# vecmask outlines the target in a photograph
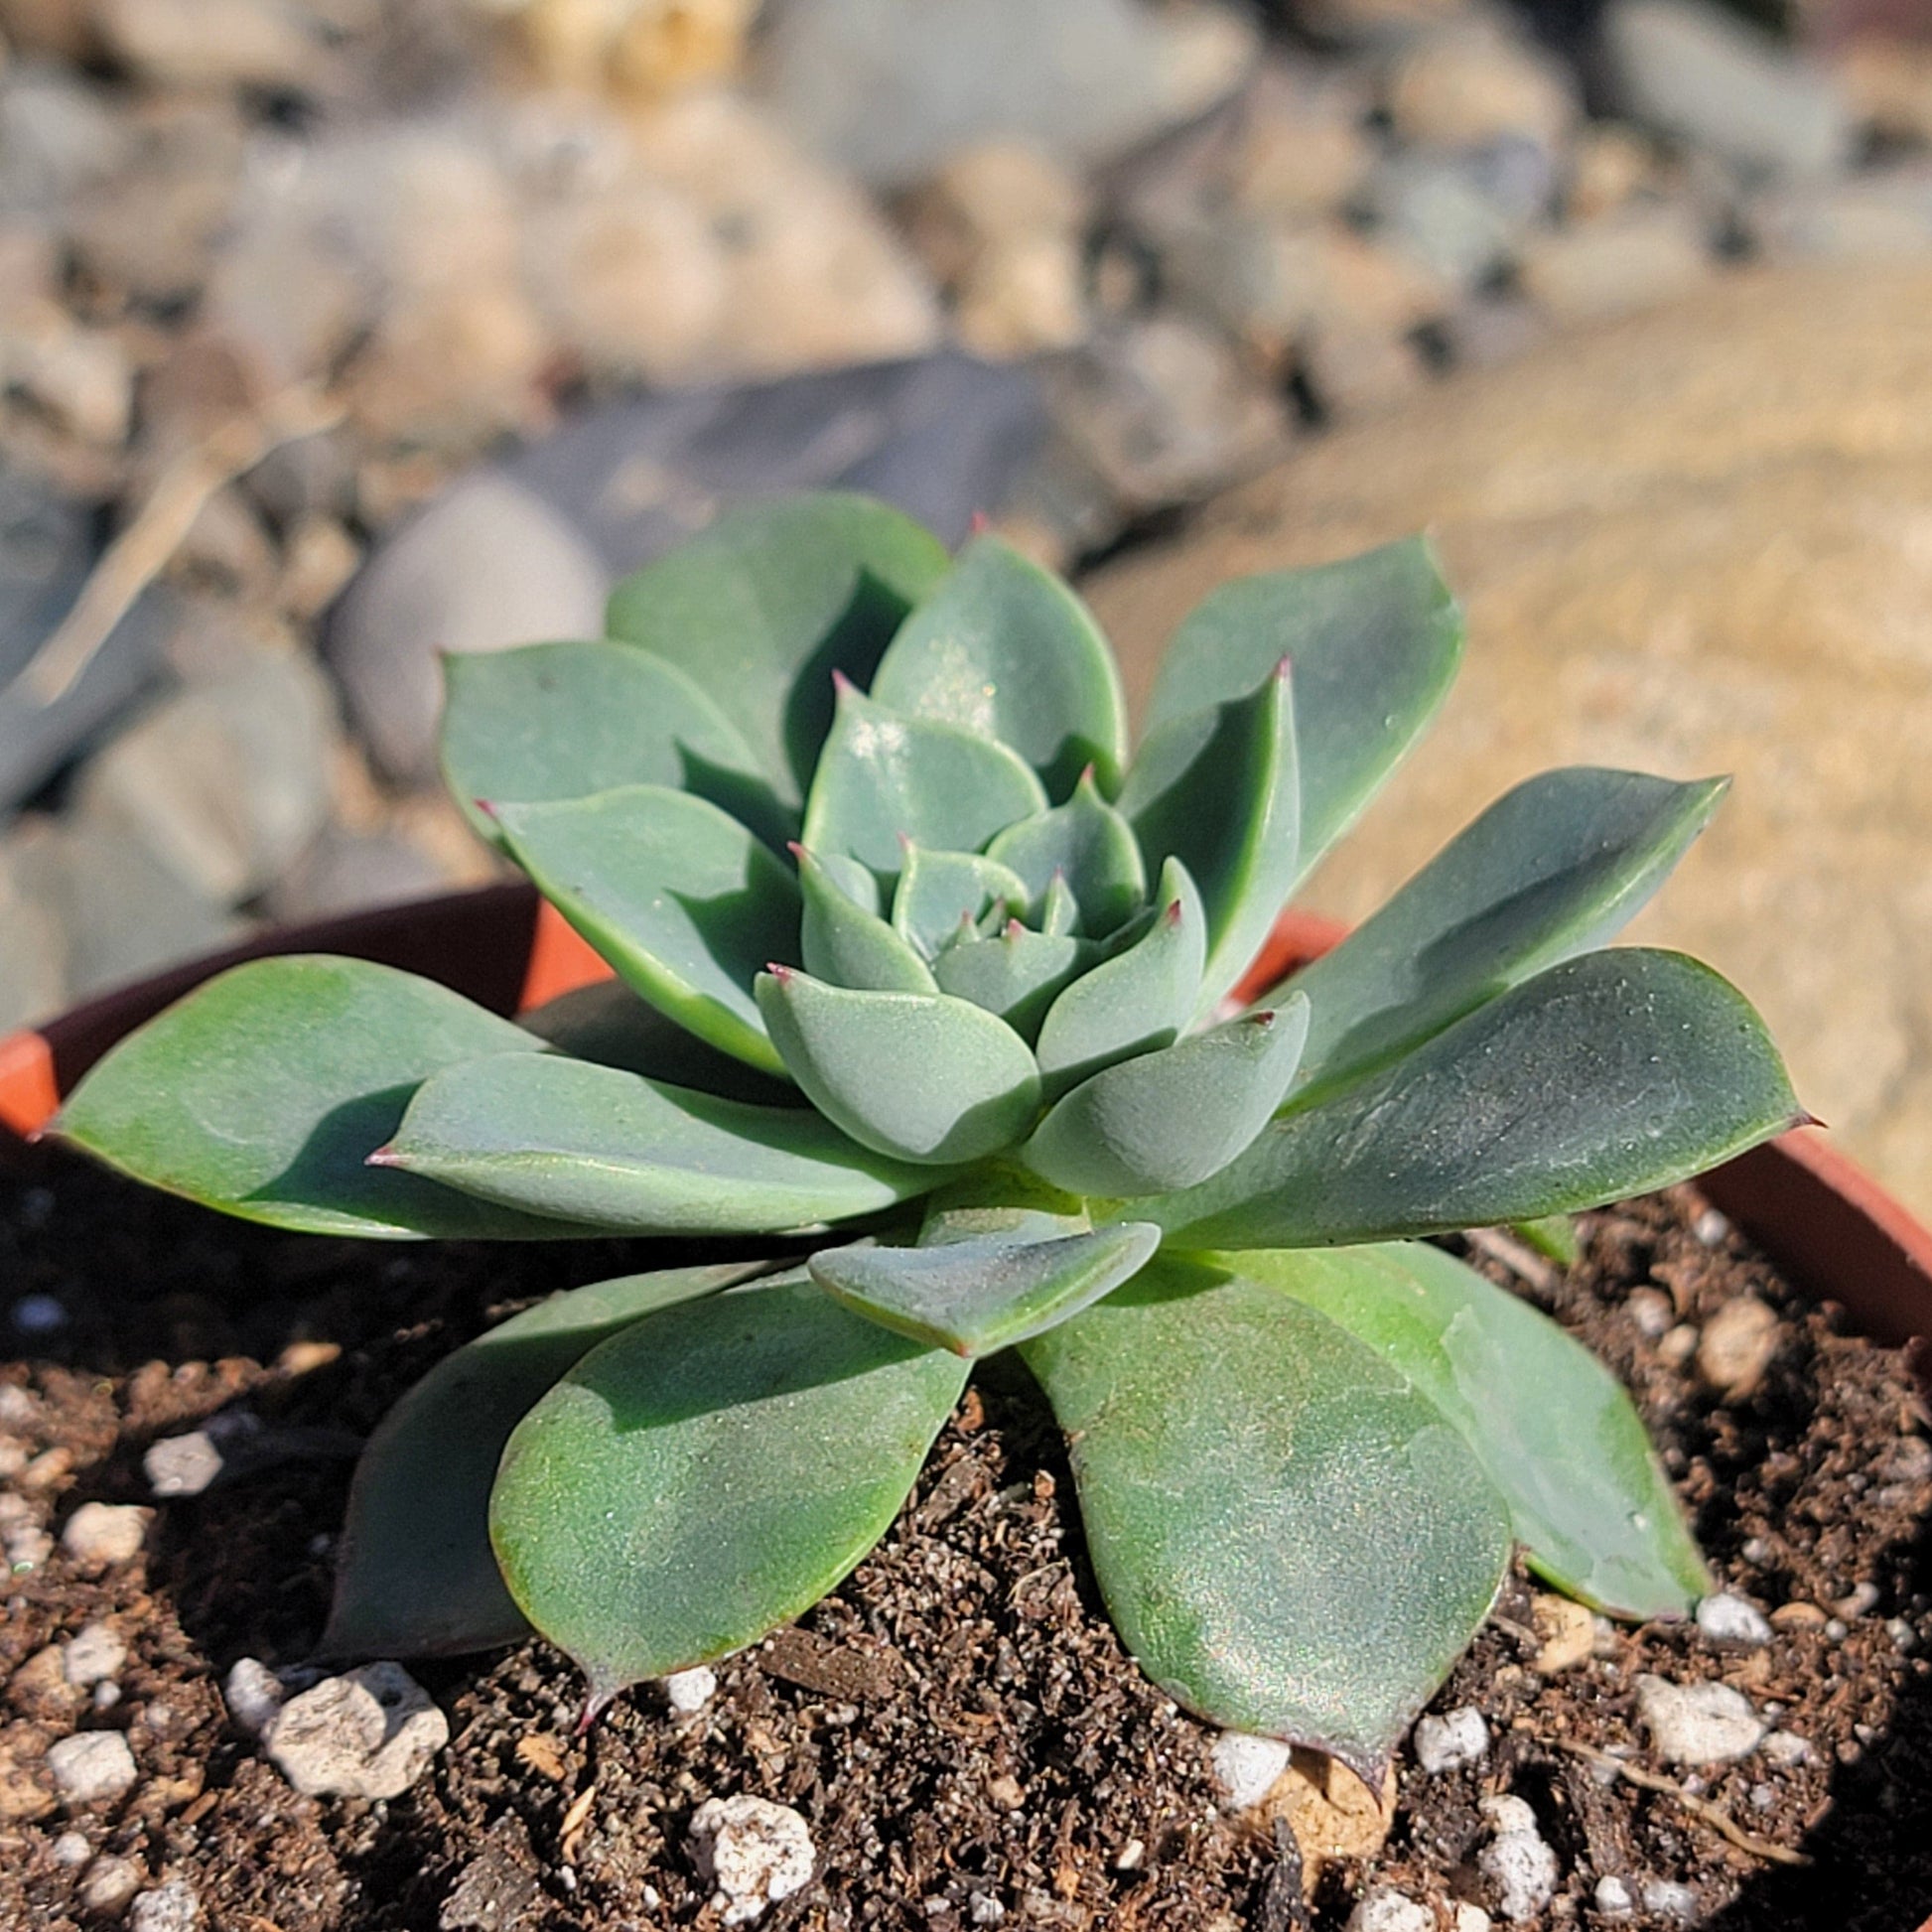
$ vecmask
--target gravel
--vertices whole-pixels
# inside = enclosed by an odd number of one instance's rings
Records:
[[[1648,1673],[1637,1679],[1638,1712],[1659,1757],[1670,1763],[1695,1765],[1718,1764],[1740,1759],[1758,1747],[1766,1729],[1746,1698],[1731,1686],[1714,1682],[1680,1685]]]
[[[85,1731],[57,1740],[47,1748],[47,1767],[64,1802],[75,1809],[111,1802],[125,1795],[138,1781],[139,1771],[126,1737],[116,1730]]]

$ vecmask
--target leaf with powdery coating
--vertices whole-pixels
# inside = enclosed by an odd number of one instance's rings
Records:
[[[794,846],[803,905],[800,929],[800,953],[805,970],[830,984],[858,989],[930,993],[937,990],[933,975],[915,949],[889,922],[859,905],[816,858],[802,846]]]

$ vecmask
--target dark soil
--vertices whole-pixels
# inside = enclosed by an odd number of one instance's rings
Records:
[[[53,1531],[53,1555],[15,1570],[0,1638],[0,1926],[49,1932],[85,1922],[76,1891],[95,1855],[130,1857],[153,1882],[185,1880],[213,1932],[376,1932],[376,1928],[659,1929],[718,1924],[684,1850],[685,1821],[706,1796],[756,1792],[801,1810],[818,1849],[817,1880],[764,1917],[763,1927],[1107,1927],[1218,1932],[1337,1927],[1365,1887],[1392,1883],[1449,1918],[1453,1899],[1486,1903],[1479,1798],[1508,1790],[1528,1799],[1563,1864],[1560,1891],[1538,1922],[1588,1927],[1911,1928],[1932,1909],[1931,1453],[1922,1406],[1902,1357],[1845,1334],[1833,1312],[1807,1305],[1688,1190],[1587,1217],[1585,1260],[1565,1275],[1474,1258],[1560,1316],[1631,1382],[1723,1582],[1769,1611],[1792,1603],[1767,1649],[1726,1654],[1682,1625],[1598,1634],[1593,1655],[1557,1675],[1538,1675],[1537,1604],[1520,1577],[1436,1705],[1484,1711],[1494,1741],[1479,1766],[1428,1776],[1404,1753],[1393,1833],[1377,1858],[1302,1866],[1284,1830],[1218,1813],[1203,1730],[1138,1675],[1097,1607],[1063,1454],[1021,1371],[993,1363],[944,1433],[915,1494],[880,1550],[799,1626],[719,1667],[720,1695],[689,1719],[636,1692],[580,1738],[572,1671],[545,1646],[416,1672],[452,1718],[453,1742],[411,1794],[386,1806],[300,1798],[227,1722],[217,1685],[238,1655],[297,1664],[320,1632],[353,1441],[441,1353],[548,1289],[668,1260],[662,1247],[382,1248],[275,1234],[223,1221],[48,1155],[0,1177],[0,1290],[18,1321],[65,1317],[0,1374],[0,1452],[12,1529]],[[260,1418],[260,1467],[159,1513],[145,1557],[86,1574],[57,1545],[61,1525],[83,1500],[146,1501],[142,1449],[227,1406]],[[1777,1727],[1810,1741],[1809,1761],[1751,1757],[1692,1778],[1649,1757],[1632,1687],[1640,1673],[1733,1682]],[[1680,1357],[1692,1327],[1738,1294],[1755,1294],[1779,1314],[1775,1356],[1754,1392],[1722,1401]],[[55,1737],[99,1725],[126,1731],[142,1780],[118,1805],[70,1818],[55,1804],[41,1760]],[[129,1646],[115,1702],[67,1693],[43,1652],[100,1619]],[[1609,1918],[1592,1901],[1601,1877],[1689,1886],[1687,1896]]]

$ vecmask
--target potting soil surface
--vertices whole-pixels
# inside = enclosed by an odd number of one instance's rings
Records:
[[[1449,1926],[1458,1900],[1501,1913],[1483,1797],[1524,1797],[1558,1863],[1556,1891],[1531,1922],[1600,1927],[1910,1929],[1932,1910],[1932,1444],[1909,1365],[1804,1300],[1688,1188],[1585,1217],[1582,1262],[1549,1272],[1503,1241],[1471,1258],[1579,1333],[1631,1384],[1723,1585],[1778,1617],[1768,1645],[1725,1651],[1684,1623],[1596,1631],[1555,1670],[1550,1606],[1520,1573],[1432,1709],[1481,1711],[1490,1738],[1480,1761],[1428,1775],[1405,1743],[1388,1843],[1369,1859],[1303,1857],[1284,1818],[1294,1773],[1262,1811],[1227,1816],[1208,1767],[1212,1735],[1140,1675],[1109,1627],[1088,1568],[1065,1453],[1025,1372],[1004,1360],[983,1366],[885,1543],[800,1624],[719,1666],[717,1695],[680,1718],[653,1688],[631,1692],[582,1736],[573,1669],[541,1641],[480,1660],[411,1666],[451,1719],[452,1740],[416,1786],[388,1804],[299,1796],[225,1714],[219,1683],[238,1656],[298,1665],[321,1631],[353,1446],[415,1377],[460,1341],[552,1289],[683,1258],[640,1245],[388,1247],[279,1234],[226,1221],[44,1151],[0,1178],[0,1276],[15,1318],[41,1330],[0,1373],[0,1453],[14,1566],[0,1638],[0,1927],[96,1925],[79,1900],[113,1857],[215,1932],[713,1927],[721,1917],[688,1850],[687,1821],[706,1797],[753,1793],[795,1808],[810,1825],[816,1875],[759,1921],[763,1928],[1033,1927],[1328,1932],[1367,1890],[1395,1886]],[[85,1500],[152,1503],[142,1451],[223,1410],[254,1417],[253,1468],[158,1511],[141,1556],[83,1566],[60,1546],[61,1527]],[[1642,1674],[1731,1683],[1787,1744],[1700,1771],[1659,1761],[1636,1710]],[[139,1776],[124,1798],[69,1813],[57,1798],[44,1755],[65,1734],[107,1727],[125,1733]],[[1743,1295],[1775,1313],[1768,1363],[1754,1389],[1722,1396],[1691,1352],[1711,1315]],[[111,1694],[72,1688],[55,1647],[101,1622],[127,1646]]]

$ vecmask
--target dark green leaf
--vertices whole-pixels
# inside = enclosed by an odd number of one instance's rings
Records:
[[[1347,1329],[1408,1378],[1456,1429],[1510,1508],[1514,1532],[1540,1575],[1596,1608],[1639,1618],[1687,1612],[1712,1586],[1677,1502],[1627,1393],[1589,1351],[1536,1310],[1436,1248],[1407,1243],[1322,1251],[1260,1251],[1225,1258],[1227,1266],[1284,1291]]]
[[[1264,1009],[1169,1047],[1109,1066],[1058,1100],[1021,1154],[1027,1165],[1055,1185],[1080,1194],[1123,1198],[1165,1192],[1205,1180],[1244,1151],[1267,1124],[1291,1082],[1309,1026],[1308,1004],[1295,995],[1278,1011]]]
[[[794,815],[778,803],[753,750],[705,692],[663,659],[630,645],[606,641],[539,644],[500,652],[448,655],[444,660],[446,698],[440,729],[444,775],[458,803],[483,835],[495,843],[497,827],[476,801],[535,802],[583,797],[630,783],[654,783],[704,796],[770,842],[781,844],[795,829]]]
[[[711,697],[757,754],[784,804],[796,804],[808,784],[832,717],[834,671],[865,686],[907,612],[929,594],[951,565],[942,544],[901,513],[865,496],[819,492],[753,504],[728,513],[695,538],[627,578],[612,597],[607,623],[614,637],[647,647],[676,666]]]
[[[759,1271],[759,1262],[664,1271],[608,1281],[549,1298],[445,1357],[390,1410],[364,1449],[356,1470],[340,1543],[334,1603],[319,1652],[323,1657],[454,1655],[521,1641],[531,1630],[503,1585],[488,1538],[488,1502],[503,1448],[520,1419],[588,1350],[656,1309],[717,1291]]]
[[[1762,1023],[1737,992],[1710,970],[1678,954],[1623,948],[1595,953],[1557,966],[1467,1016],[1383,1072],[1270,1125],[1245,1155],[1204,1184],[1135,1206],[1182,1247],[1291,1247],[1339,1244],[1508,1222],[1593,1205],[1667,1184],[1732,1157],[1802,1117]]]
[[[753,978],[769,961],[793,956],[798,942],[799,898],[791,871],[741,825],[707,802],[663,787],[638,785],[575,801],[498,807],[498,821],[511,854],[560,911],[641,997],[717,1048],[767,1072],[782,1073],[782,1063],[765,1035],[751,991]]]
[[[1096,763],[1108,785],[1116,784],[1125,754],[1125,708],[1111,650],[1083,604],[1064,583],[990,533],[971,540],[948,576],[906,621],[884,657],[872,689],[875,698],[904,715],[943,719],[1012,746],[1037,771],[1052,796],[1063,798],[1084,766]]]
[[[368,1169],[364,1159],[390,1136],[421,1081],[445,1067],[487,1056],[536,1054],[541,1041],[439,985],[383,966],[336,957],[293,955],[251,962],[213,978],[119,1044],[82,1081],[58,1117],[56,1132],[103,1161],[151,1184],[243,1218],[302,1231],[392,1237],[566,1237],[585,1230],[495,1207],[413,1176]]]
[[[1724,780],[1684,785],[1624,771],[1583,767],[1546,772],[1518,786],[1489,808],[1352,935],[1287,982],[1310,994],[1314,1017],[1295,1098],[1327,1094],[1394,1057],[1512,985],[1608,939],[1647,900],[1707,821],[1724,791]]]
[[[902,864],[902,841],[943,851],[976,852],[1004,827],[1045,808],[1046,799],[1031,768],[1009,748],[948,723],[899,717],[845,685],[840,688],[837,715],[813,780],[805,814],[803,842],[818,854],[848,853],[881,875],[897,873]]]
[[[1039,1333],[1074,1314],[1126,1281],[1149,1261],[1159,1244],[1159,1231],[1145,1224],[1121,1223],[1102,1232],[1044,1233],[1030,1227],[934,1247],[857,1246],[821,1252],[810,1259],[808,1269],[818,1285],[859,1313],[912,1339],[968,1357],[986,1354]]]
[[[1041,1026],[1035,1050],[1048,1098],[1055,1097],[1107,1064],[1171,1044],[1187,1022],[1197,998],[1206,946],[1205,922],[1197,893],[1180,862],[1170,860],[1162,872],[1154,918],[1135,943],[1077,977],[1050,1007]]]
[[[1422,731],[1448,691],[1460,659],[1462,622],[1426,540],[1412,537],[1341,562],[1240,579],[1216,590],[1184,621],[1166,652],[1150,707],[1149,729],[1259,690],[1285,656],[1292,660],[1301,768],[1300,858],[1305,874],[1346,828]]]
[[[803,906],[800,933],[800,956],[807,971],[830,984],[859,989],[930,993],[937,990],[934,978],[917,951],[889,922],[859,905],[808,850],[795,848]]]
[[[1068,1439],[1090,1560],[1116,1629],[1146,1674],[1187,1708],[1219,1725],[1307,1743],[1337,1756],[1374,1786],[1403,1728],[1442,1682],[1486,1615],[1509,1560],[1508,1514],[1459,1437],[1409,1383],[1341,1327],[1270,1288],[1165,1254],[1105,1301],[1022,1347]]]
[[[1299,876],[1300,787],[1293,689],[1285,659],[1277,674],[1252,693],[1207,711],[1173,719],[1152,734],[1136,759],[1120,802],[1151,861],[1180,858],[1199,888],[1208,922],[1209,946],[1198,1010],[1209,1013],[1243,974],[1266,937]]]
[[[832,1123],[809,1109],[754,1106],[652,1081],[611,1067],[546,1055],[502,1056],[450,1069],[424,1083],[379,1162],[503,1205],[570,1219],[614,1232],[679,1234],[777,1232],[876,1212],[929,1188],[931,1170],[895,1164],[846,1139]]]
[[[1139,842],[1126,819],[1101,797],[1090,773],[1081,777],[1068,803],[1009,827],[991,842],[987,856],[1012,868],[1026,884],[1028,903],[1042,902],[1056,875],[1063,878],[1076,902],[1082,929],[1095,935],[1111,933],[1146,901],[1148,880]]]
[[[946,996],[853,991],[829,986],[798,972],[761,975],[757,992],[767,1027],[797,1083],[820,1111],[861,1144],[893,1158],[929,1165],[975,1161],[1009,1146],[1030,1128],[1039,1102],[1039,1076],[1025,1042],[998,1019],[974,1005]]]
[[[845,1310],[801,1278],[710,1297],[651,1314],[591,1352],[532,1411],[512,1435],[490,1504],[491,1537],[509,1590],[532,1624],[575,1659],[590,1680],[594,1709],[629,1684],[728,1656],[807,1609],[853,1568],[891,1524],[964,1384],[967,1365],[943,1351],[923,1349]]]

